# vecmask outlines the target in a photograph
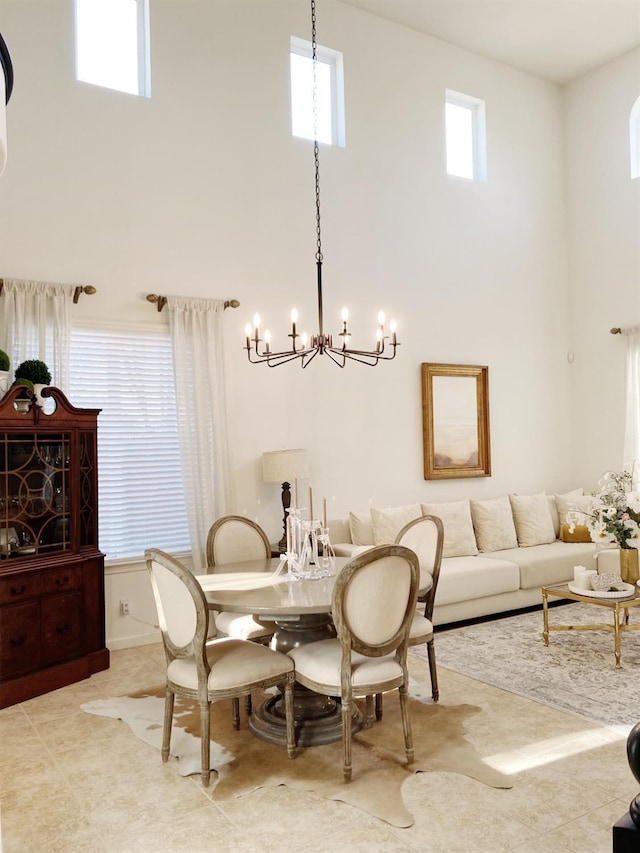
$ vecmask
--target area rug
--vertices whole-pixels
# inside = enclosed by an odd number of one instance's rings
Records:
[[[602,631],[550,632],[548,648],[543,643],[543,612],[538,610],[530,612],[440,631],[436,629],[435,642],[437,665],[511,692],[572,713],[585,719],[611,726],[631,726],[640,721],[637,684],[640,673],[640,632],[623,633],[621,643],[621,669],[615,670],[614,633]],[[605,608],[578,603],[549,607],[549,623],[562,625],[613,624],[613,613]],[[424,647],[413,647],[410,654],[426,659]],[[638,622],[640,613],[630,610],[631,623]]]
[[[421,689],[414,685],[410,709],[416,761],[406,766],[398,699],[395,695],[385,696],[383,720],[354,736],[352,751],[353,779],[345,785],[342,775],[342,743],[299,749],[295,759],[287,759],[286,748],[261,741],[248,730],[244,714],[240,731],[232,730],[230,702],[216,702],[212,708],[211,735],[211,756],[213,799],[223,800],[246,794],[260,787],[282,785],[315,793],[328,799],[343,801],[395,826],[406,827],[413,824],[413,818],[404,803],[401,790],[403,782],[415,772],[440,771],[461,773],[487,785],[498,788],[512,788],[510,779],[484,762],[464,734],[464,721],[482,710],[476,706],[435,704],[415,697]],[[88,713],[121,719],[128,724],[134,734],[160,750],[165,688],[159,687],[125,697],[93,701],[80,707]],[[181,775],[200,773],[199,713],[196,704],[176,697],[171,754],[178,757]],[[262,701],[256,694],[254,703]]]

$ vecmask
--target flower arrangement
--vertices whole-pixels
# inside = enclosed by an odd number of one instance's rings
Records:
[[[570,523],[573,527],[578,522],[577,515],[586,515],[586,524],[589,529],[592,541],[602,544],[613,543],[620,549],[640,549],[640,493],[631,491],[632,481],[632,472],[624,471],[618,473],[610,471],[605,473],[599,482],[600,491],[592,498],[590,512],[570,511]]]

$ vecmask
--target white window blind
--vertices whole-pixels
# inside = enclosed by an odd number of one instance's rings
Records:
[[[108,559],[140,557],[146,548],[156,547],[174,554],[190,550],[190,546],[181,475],[171,347],[168,331],[140,331],[73,328],[71,340],[70,399],[75,406],[102,409],[98,422],[99,493],[99,546]]]

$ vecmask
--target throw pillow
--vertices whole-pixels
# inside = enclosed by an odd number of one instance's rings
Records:
[[[372,508],[370,512],[374,543],[375,545],[394,544],[397,535],[406,524],[422,515],[420,504],[412,504],[404,506],[380,510]]]
[[[422,504],[423,514],[434,515],[441,519],[444,531],[443,557],[469,556],[478,554],[478,549],[473,528],[469,499],[453,502]]]
[[[584,494],[583,489],[575,489],[561,495],[547,495],[552,517],[553,519],[556,538],[560,538],[560,533],[561,523],[565,523],[560,520],[556,498],[565,499],[570,499],[580,497]]]
[[[480,552],[491,552],[518,547],[516,531],[509,496],[481,501],[471,499],[471,513],[476,540]]]
[[[554,542],[556,537],[553,521],[549,507],[548,496],[543,493],[531,496],[509,495],[519,547],[527,547]]]
[[[558,509],[559,518],[561,526],[569,523],[569,519],[566,514],[571,510],[578,510],[577,522],[583,524],[586,522],[586,513],[590,512],[591,502],[591,495],[582,495],[555,495],[556,504]]]
[[[349,522],[351,541],[354,545],[361,546],[374,546],[374,538],[370,511],[365,512],[349,512]]]
[[[576,524],[572,532],[569,524],[563,524],[561,527],[560,538],[563,542],[580,543],[587,543],[592,541],[589,529],[586,525],[580,525]]]

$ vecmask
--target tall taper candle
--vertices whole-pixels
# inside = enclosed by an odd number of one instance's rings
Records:
[[[293,493],[294,508],[298,508],[298,480],[296,477],[294,480],[294,495]]]
[[[312,489],[313,488],[309,487],[309,520],[313,520],[313,510],[312,493]]]
[[[324,497],[323,500],[323,527],[326,528],[327,526],[327,504],[326,497]]]

